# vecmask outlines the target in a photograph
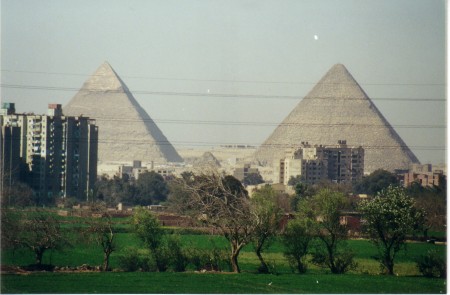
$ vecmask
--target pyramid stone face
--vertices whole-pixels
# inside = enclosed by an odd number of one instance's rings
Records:
[[[338,64],[333,66],[310,92],[303,99],[274,131],[255,153],[254,158],[264,164],[273,165],[273,161],[277,161],[285,156],[285,150],[296,147],[302,142],[320,145],[336,145],[339,140],[346,140],[348,146],[362,146],[365,150],[365,173],[370,173],[378,169],[384,169],[390,171],[397,169],[407,169],[411,163],[420,162],[375,106],[355,80],[343,65]]]
[[[137,102],[125,84],[106,61],[97,70],[83,85],[79,91],[63,109],[64,115],[78,116],[82,115],[95,119],[99,130],[99,141],[98,148],[99,162],[120,162],[137,160],[146,161],[154,161],[155,163],[182,162],[182,159],[177,152],[143,108]]]

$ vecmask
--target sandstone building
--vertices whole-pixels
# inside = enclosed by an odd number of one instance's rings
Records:
[[[21,163],[21,169],[27,171],[21,171],[21,180],[28,184],[32,189],[40,203],[50,202],[57,197],[75,197],[81,200],[86,200],[89,194],[93,191],[97,173],[97,136],[98,130],[94,121],[86,117],[72,117],[63,115],[61,105],[57,104],[49,104],[48,115],[22,114],[15,113],[14,104],[4,103],[2,107],[1,121],[2,125],[2,151],[10,150],[19,155]],[[3,133],[3,130],[14,129],[13,146],[8,143],[8,133]],[[2,163],[8,163],[8,156],[2,153]],[[6,175],[12,172],[2,166],[2,174]],[[8,184],[3,183],[3,187]]]
[[[275,167],[275,178],[280,183],[287,185],[291,177],[295,177],[300,176],[303,183],[311,184],[315,184],[325,180],[329,180],[336,183],[352,183],[362,179],[364,172],[364,149],[361,147],[348,147],[345,140],[340,140],[337,145],[332,146],[312,145],[303,142],[299,148],[287,153],[285,157],[279,160]]]
[[[272,166],[274,162],[284,157],[284,151],[289,148],[294,148],[302,142],[308,142],[312,144],[333,145],[340,139],[345,138],[349,146],[362,146],[365,151],[365,173],[370,173],[378,169],[393,171],[397,169],[407,169],[410,164],[420,162],[380,112],[342,63],[333,66],[315,86],[300,102],[259,148],[254,155],[254,160],[264,165]]]
[[[99,130],[99,139],[98,150],[100,162],[131,162],[136,159],[145,162],[154,162],[160,164],[170,162],[182,162],[182,159],[174,148],[147,113],[139,104],[125,84],[108,63],[104,62],[96,71],[83,85],[78,92],[64,108],[64,114],[74,116],[87,116],[95,119]]]

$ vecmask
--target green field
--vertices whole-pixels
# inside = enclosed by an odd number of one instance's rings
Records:
[[[163,273],[141,273],[137,272],[125,273],[78,273],[74,274],[52,273],[38,273],[27,275],[2,275],[2,293],[211,293],[343,293],[421,293],[446,293],[446,281],[442,279],[428,279],[421,277],[395,277],[345,274],[347,275],[336,275],[317,273],[312,273],[304,275],[288,274],[276,275],[259,275],[247,273],[237,274]]]
[[[183,273],[119,272],[119,257],[126,253],[128,247],[143,248],[138,239],[130,232],[125,220],[118,219],[117,227],[120,231],[117,235],[117,251],[111,255],[111,267],[116,271],[110,272],[63,273],[57,272],[39,272],[24,274],[2,274],[1,293],[8,293],[441,293],[446,292],[446,280],[423,278],[415,266],[415,259],[433,248],[445,258],[446,252],[446,245],[409,242],[406,251],[400,253],[396,259],[395,271],[397,276],[380,275],[379,264],[372,258],[376,253],[374,246],[366,240],[350,240],[347,245],[356,252],[357,269],[343,275],[333,275],[327,270],[310,265],[306,274],[293,274],[283,254],[283,245],[277,240],[262,254],[271,266],[275,274],[269,275],[256,274],[259,263],[251,245],[244,248],[239,257],[242,274],[220,273],[195,273],[193,266],[188,266],[188,271]],[[45,254],[43,263],[59,266],[79,266],[83,264],[94,266],[102,264],[102,251],[98,246],[86,244],[74,233],[72,247],[60,252],[51,250]],[[228,250],[227,240],[220,236],[188,233],[181,231],[179,236],[185,248],[208,249],[215,247]],[[1,258],[2,265],[26,266],[35,262],[31,251],[24,250],[4,251]],[[69,230],[73,224],[68,223],[64,225]],[[77,219],[69,219],[75,223]],[[170,232],[178,230],[168,229]]]

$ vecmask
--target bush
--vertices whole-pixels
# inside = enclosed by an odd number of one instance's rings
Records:
[[[420,272],[426,277],[433,277],[446,278],[446,262],[435,250],[431,250],[425,255],[421,256],[416,260],[417,266]]]
[[[203,270],[212,271],[223,271],[226,269],[231,272],[231,265],[230,260],[228,256],[228,252],[215,247],[212,249],[193,249],[189,251],[187,258],[190,263],[194,266],[195,270],[199,271]]]
[[[333,259],[331,261],[328,252],[321,249],[316,249],[316,253],[313,253],[312,263],[320,267],[325,268],[330,268],[331,272],[335,274],[342,274],[348,271],[356,269],[357,264],[354,260],[354,256],[355,256],[354,252],[347,248],[342,248],[335,252]]]
[[[153,260],[149,257],[145,255],[139,254],[138,249],[133,247],[129,247],[125,249],[126,254],[119,257],[118,260],[119,266],[123,271],[132,272],[141,270],[145,272],[156,271],[156,266]]]
[[[141,264],[141,259],[136,248],[130,247],[125,250],[126,254],[118,258],[119,265],[122,270],[129,272],[137,271],[140,268]]]
[[[178,236],[172,236],[168,241],[168,254],[170,259],[170,263],[172,266],[174,271],[179,272],[184,272],[189,262],[188,258],[184,250],[181,245],[180,240]]]

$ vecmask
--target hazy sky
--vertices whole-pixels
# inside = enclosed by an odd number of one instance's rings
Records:
[[[261,144],[329,69],[336,63],[343,63],[421,162],[441,163],[445,161],[446,129],[446,101],[445,0],[318,0],[272,1],[250,0],[197,1],[79,0],[1,0],[1,97],[3,102],[15,102],[17,112],[45,113],[48,103],[66,104],[101,63],[108,61],[144,108],[175,147],[182,145],[192,147],[225,144]],[[233,94],[227,97],[218,97],[214,94]],[[199,93],[203,95],[183,95],[183,93]]]

